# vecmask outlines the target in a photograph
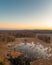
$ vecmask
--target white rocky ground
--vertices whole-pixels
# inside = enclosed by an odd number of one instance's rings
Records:
[[[8,46],[9,46],[11,51],[15,49],[16,50],[21,52],[22,53],[26,54],[31,60],[34,59],[39,59],[40,57],[40,59],[43,58],[43,59],[46,58],[52,57],[52,52],[51,54],[52,48],[51,47],[47,47],[43,45],[40,43],[35,44],[34,42],[30,43],[26,43],[14,44],[8,44]]]

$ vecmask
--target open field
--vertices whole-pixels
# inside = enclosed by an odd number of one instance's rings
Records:
[[[31,44],[31,43],[38,44],[39,43],[39,44],[42,44],[43,46],[45,46],[45,47],[51,47],[52,48],[52,33],[48,33],[46,34],[45,32],[42,34],[38,32],[38,33],[33,31],[0,31],[0,59],[1,61],[5,62],[5,65],[10,65],[10,62],[8,61],[6,56],[9,50],[11,49],[7,46],[6,46],[11,44],[11,45],[20,44],[20,43],[30,43]],[[39,65],[52,65],[52,62],[51,62],[52,61],[52,58],[46,59],[44,60],[44,59],[39,59],[35,61],[35,60],[33,62],[30,62],[31,65],[38,65],[39,64]],[[14,51],[11,52],[13,56],[14,55],[14,57],[19,54],[19,53],[14,54],[16,51],[14,52]],[[52,54],[52,51],[51,51]],[[49,31],[48,32],[49,32]],[[18,52],[18,51],[17,51]],[[20,53],[21,53],[21,52]]]

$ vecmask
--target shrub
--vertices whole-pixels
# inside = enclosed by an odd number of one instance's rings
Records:
[[[0,65],[4,65],[6,64],[2,61],[0,61]]]
[[[20,56],[16,58],[12,58],[12,57],[9,59],[8,59],[11,63],[11,65],[30,65],[30,61],[29,60],[26,56],[22,55],[20,55]]]

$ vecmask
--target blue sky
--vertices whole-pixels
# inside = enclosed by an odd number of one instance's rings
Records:
[[[44,28],[52,29],[52,0],[0,0],[0,29],[44,29],[42,28],[46,29]]]

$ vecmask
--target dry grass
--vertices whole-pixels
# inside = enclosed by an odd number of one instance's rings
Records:
[[[52,65],[52,59],[42,59],[40,60],[36,60],[38,61],[31,62],[31,65]]]
[[[30,43],[30,42],[34,42],[35,44],[39,42],[42,44],[46,46],[52,46],[51,44],[48,44],[48,43],[39,39],[38,39],[38,36],[37,37],[36,34],[31,32],[30,34],[29,33],[26,34],[26,32],[23,34],[23,33],[16,33],[16,32],[5,32],[5,33],[4,32],[0,33],[0,58],[2,60],[8,62],[8,61],[5,60],[6,58],[5,59],[7,52],[8,52],[9,48],[7,47],[7,44],[11,43],[11,44],[15,44],[15,43],[28,42]],[[43,60],[41,59],[41,60],[35,61],[31,63],[31,65],[52,65],[52,60],[48,60],[46,59],[46,60]],[[9,63],[6,63],[6,65],[9,65]],[[18,35],[19,34],[19,35]],[[17,36],[16,35],[17,35]],[[21,35],[21,36],[20,36]],[[27,36],[26,35],[27,35]],[[28,36],[29,35],[29,36]],[[31,35],[31,36],[30,35]],[[25,37],[24,36],[25,36]]]

